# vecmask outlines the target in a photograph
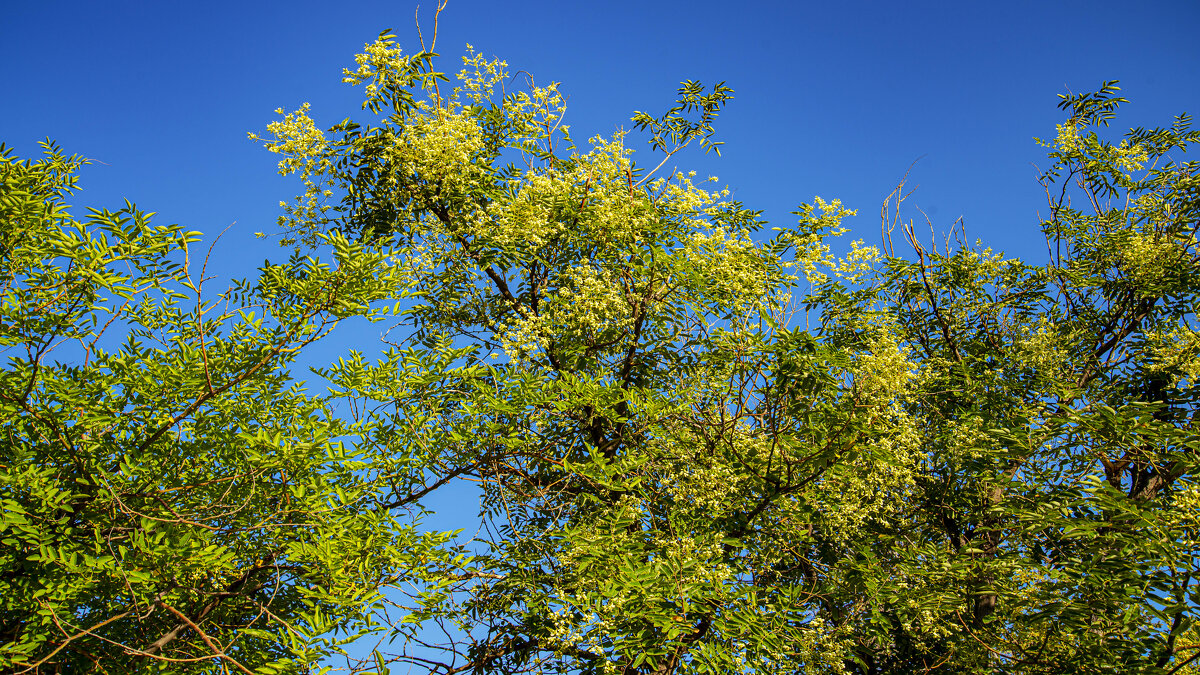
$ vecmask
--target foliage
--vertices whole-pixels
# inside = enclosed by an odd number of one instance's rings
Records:
[[[374,300],[397,293],[399,278],[384,262],[388,253],[327,236],[334,264],[299,258],[264,269],[259,279],[216,294],[192,251],[199,233],[157,224],[129,203],[121,211],[96,210],[76,221],[66,203],[82,161],[47,143],[43,159],[22,160],[0,147],[0,347],[7,361],[0,373],[0,504],[0,671],[9,672],[243,671],[278,672],[298,663],[315,663],[370,627],[364,620],[378,603],[378,584],[418,574],[422,560],[436,556],[442,537],[418,533],[405,511],[404,491],[422,478],[404,463],[375,461],[371,425],[333,414],[330,399],[309,395],[287,372],[297,353],[348,316],[379,318]]]
[[[1198,422],[1196,378],[1200,364],[1195,317],[1200,287],[1197,229],[1200,218],[1197,165],[1171,159],[1200,138],[1183,115],[1169,129],[1134,129],[1115,144],[1100,135],[1121,102],[1115,83],[1105,83],[1098,92],[1061,98],[1070,116],[1047,147],[1052,164],[1042,177],[1050,214],[1042,226],[1051,260],[1039,266],[969,246],[933,250],[905,228],[914,260],[890,257],[881,274],[882,304],[903,329],[904,346],[920,366],[912,405],[923,440],[916,489],[895,523],[870,549],[885,565],[862,590],[878,590],[870,622],[879,628],[856,642],[856,663],[864,673],[919,668],[1017,672],[1174,672],[1197,653],[1196,612]]]
[[[662,168],[686,147],[719,148],[713,124],[733,92],[688,81],[664,116],[635,115],[659,161],[649,170],[636,163],[624,132],[575,143],[557,84],[511,89],[505,63],[470,52],[455,80],[435,70],[432,48],[406,56],[385,32],[344,76],[365,91],[364,118],[321,130],[304,106],[268,127],[265,143],[305,188],[280,219],[292,247],[331,252],[334,265],[300,256],[209,301],[190,262],[191,232],[155,225],[133,207],[75,222],[62,204],[79,162],[52,149],[40,163],[4,158],[0,326],[8,360],[0,393],[6,438],[0,486],[5,507],[0,540],[0,656],[9,670],[143,667],[303,670],[365,632],[391,637],[351,670],[385,672],[390,662],[442,672],[676,673],[782,672],[1183,673],[1199,663],[1197,413],[1200,187],[1197,166],[1176,158],[1200,138],[1185,116],[1166,129],[1135,129],[1116,142],[1105,131],[1122,101],[1114,84],[1062,100],[1068,117],[1047,147],[1047,262],[1017,260],[956,238],[929,245],[900,217],[903,185],[885,207],[883,245],[831,250],[850,212],[836,200],[800,205],[794,226],[773,228],[710,181]],[[332,386],[328,396],[310,396],[286,372],[297,352],[347,316],[379,318],[400,311],[397,346],[375,359],[356,352],[318,373]],[[407,518],[430,493],[473,480],[482,492],[480,533],[457,549]]]
[[[509,91],[506,64],[469,52],[452,88],[427,51],[406,57],[386,33],[346,73],[346,82],[364,86],[370,123],[348,120],[321,132],[304,107],[270,127],[266,144],[307,187],[283,221],[299,242],[331,229],[396,247],[415,300],[406,314],[409,352],[327,373],[347,394],[406,422],[407,443],[436,450],[443,465],[483,486],[483,527],[474,557],[444,571],[440,592],[412,597],[408,645],[389,657],[441,672],[1144,672],[1176,671],[1196,650],[1196,434],[1197,170],[1169,159],[1198,139],[1183,117],[1171,129],[1135,130],[1117,144],[1099,135],[1120,102],[1111,83],[1096,93],[1063,99],[1070,116],[1049,146],[1047,241],[1054,256],[1041,266],[964,243],[925,246],[909,222],[904,228],[911,256],[896,255],[890,241],[900,213],[886,210],[884,249],[856,244],[841,258],[829,252],[847,211],[836,201],[802,205],[797,225],[765,233],[760,216],[694,176],[640,168],[622,132],[578,146],[563,123],[564,101],[556,84]],[[640,112],[633,121],[668,158],[695,140],[713,147],[713,122],[731,91],[687,82],[677,105],[659,120]],[[442,361],[441,389],[366,390],[354,378],[410,383],[417,358]]]

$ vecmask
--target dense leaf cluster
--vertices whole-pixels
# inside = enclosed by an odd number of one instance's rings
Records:
[[[0,429],[0,670],[7,672],[105,672],[278,669],[318,660],[363,628],[384,579],[401,579],[441,538],[419,534],[393,500],[393,486],[410,484],[421,473],[377,464],[359,438],[370,429],[332,414],[328,400],[307,394],[287,372],[298,351],[327,333],[341,317],[374,313],[367,306],[390,281],[379,272],[381,255],[329,236],[335,265],[308,260],[266,270],[258,281],[216,293],[190,248],[199,235],[176,226],[159,226],[130,204],[120,212],[96,211],[77,221],[66,203],[82,161],[46,144],[44,157],[34,162],[0,152],[3,257],[0,261]]]

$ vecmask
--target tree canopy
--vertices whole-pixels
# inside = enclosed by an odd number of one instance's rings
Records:
[[[205,258],[192,251],[199,233],[157,224],[131,204],[119,212],[93,210],[84,220],[75,219],[66,203],[82,161],[48,143],[41,160],[22,160],[0,147],[0,298],[0,346],[7,361],[0,375],[3,452],[0,456],[0,668],[5,672],[242,671],[277,664],[316,662],[360,629],[378,601],[381,582],[406,578],[425,552],[435,550],[445,537],[415,530],[401,493],[420,479],[420,469],[377,462],[366,439],[373,428],[334,413],[327,397],[310,395],[287,371],[299,352],[348,316],[377,318],[370,301],[395,292],[395,275],[379,264],[383,254],[335,236],[322,237],[335,262],[304,260],[265,269],[257,280],[213,292]]]
[[[715,183],[666,167],[689,144],[720,151],[713,126],[733,90],[686,81],[665,114],[635,113],[632,131],[575,142],[558,84],[514,86],[505,63],[469,51],[457,76],[438,73],[432,47],[407,56],[385,32],[344,76],[364,91],[363,116],[322,130],[305,105],[269,126],[262,140],[304,187],[280,219],[296,256],[209,300],[182,228],[153,226],[134,208],[73,221],[62,202],[78,161],[49,148],[44,161],[4,160],[3,337],[8,357],[0,399],[7,435],[0,482],[5,508],[0,552],[0,664],[15,670],[139,667],[306,671],[366,633],[385,638],[352,670],[515,673],[835,672],[1186,673],[1197,663],[1198,432],[1200,175],[1178,156],[1199,139],[1188,118],[1114,139],[1107,128],[1122,102],[1115,84],[1060,100],[1066,119],[1047,141],[1045,261],[1014,260],[954,231],[939,242],[903,216],[903,184],[884,202],[882,244],[833,247],[853,210],[819,198],[797,207],[795,224],[771,226]],[[328,393],[309,395],[286,371],[298,352],[344,317],[400,315],[385,353],[354,352],[322,371]],[[462,480],[482,490],[479,532],[465,545],[419,525],[421,500]],[[648,139],[651,160],[640,164],[628,140]]]

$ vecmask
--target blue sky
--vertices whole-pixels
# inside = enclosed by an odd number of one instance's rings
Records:
[[[1038,209],[1042,202],[1032,165],[1045,157],[1031,139],[1054,136],[1056,93],[1094,89],[1104,79],[1119,79],[1129,99],[1118,126],[1167,124],[1176,113],[1200,110],[1200,4],[1192,0],[1132,4],[1112,2],[848,2],[836,3],[594,2],[515,2],[452,0],[442,15],[439,49],[452,72],[467,42],[542,81],[561,81],[569,97],[568,121],[578,139],[626,126],[634,109],[657,113],[669,105],[680,80],[726,81],[737,93],[717,125],[724,157],[683,156],[680,167],[718,176],[750,207],[763,209],[771,221],[786,222],[793,207],[817,194],[861,210],[853,233],[869,240],[878,237],[878,206],[915,159],[912,183],[921,185],[912,199],[942,228],[963,215],[968,236],[1022,256],[1039,256]],[[275,175],[274,158],[245,137],[273,120],[273,109],[311,102],[318,123],[331,124],[358,111],[356,90],[339,82],[341,70],[380,30],[391,27],[405,47],[416,47],[412,1],[323,3],[309,2],[47,2],[9,4],[0,23],[0,78],[6,95],[0,109],[0,139],[28,155],[45,135],[57,139],[67,150],[102,161],[86,170],[78,205],[118,206],[125,197],[171,221],[214,235],[236,221],[215,250],[221,274],[244,276],[278,249],[252,235],[273,226],[280,200],[292,197],[297,185]],[[423,15],[428,23],[434,0],[426,0]]]

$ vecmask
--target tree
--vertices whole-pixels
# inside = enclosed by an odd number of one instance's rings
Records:
[[[1197,664],[1198,419],[1199,172],[1175,157],[1200,138],[1186,118],[1111,142],[1104,131],[1121,102],[1114,84],[1062,99],[1069,116],[1048,144],[1046,263],[1015,260],[957,237],[929,246],[901,216],[902,186],[884,207],[884,244],[832,252],[849,212],[837,200],[800,205],[797,224],[768,230],[760,215],[688,173],[658,173],[689,145],[719,150],[713,127],[732,90],[684,82],[676,105],[660,116],[637,112],[633,125],[662,156],[640,167],[622,132],[577,146],[563,122],[564,102],[556,84],[509,90],[505,63],[469,53],[455,85],[434,69],[433,46],[406,57],[385,32],[345,75],[365,90],[366,119],[319,129],[305,106],[268,127],[267,145],[305,188],[281,219],[297,255],[214,297],[183,228],[155,225],[133,206],[76,220],[65,205],[81,161],[49,146],[39,162],[0,152],[0,340],[8,360],[0,374],[4,451],[0,458],[0,666],[11,672],[103,670],[311,671],[356,637],[390,637],[350,670],[385,672],[390,661],[444,673],[856,672],[1183,673]],[[331,391],[312,396],[289,375],[300,351],[348,317],[380,320],[398,312],[397,344],[377,358],[355,352],[319,372]],[[480,533],[465,546],[419,527],[422,500],[459,480],[476,481],[483,493]]]
[[[417,530],[404,497],[422,478],[407,465],[372,460],[376,429],[333,412],[330,399],[308,393],[288,375],[298,351],[324,336],[344,317],[382,317],[374,300],[398,294],[396,268],[383,265],[387,252],[324,236],[334,263],[299,258],[263,269],[259,279],[216,293],[193,249],[199,233],[157,224],[129,203],[122,211],[93,210],[85,220],[75,220],[66,203],[82,161],[46,142],[44,158],[24,161],[0,146],[0,348],[6,360],[0,375],[0,670],[7,672],[278,672],[316,663],[371,627],[364,620],[378,604],[380,582],[410,577],[436,553],[443,537]]]
[[[1200,137],[1183,115],[1166,129],[1133,129],[1117,143],[1101,135],[1123,101],[1111,81],[1094,93],[1062,97],[1060,107],[1070,114],[1048,146],[1051,165],[1042,177],[1050,212],[1042,226],[1050,257],[1040,266],[961,244],[938,251],[920,243],[910,223],[904,231],[914,258],[906,261],[890,255],[881,275],[883,305],[903,331],[905,348],[921,368],[912,404],[923,440],[921,466],[902,518],[869,550],[887,565],[860,589],[878,597],[871,610],[875,630],[854,645],[856,666],[864,673],[935,669],[1018,672],[1178,672],[1197,655],[1196,514],[1198,337],[1195,312],[1200,286],[1197,229],[1200,225],[1196,164],[1173,161]]]
[[[1111,82],[1095,93],[1063,98],[1070,116],[1049,146],[1047,242],[1052,256],[1043,265],[1017,260],[956,238],[942,247],[924,245],[907,222],[908,258],[891,246],[904,186],[885,207],[885,246],[855,244],[840,258],[828,242],[851,212],[836,201],[801,205],[796,225],[765,231],[760,215],[688,173],[659,174],[669,158],[692,143],[715,148],[712,125],[732,91],[684,82],[677,105],[660,117],[637,113],[634,124],[664,156],[650,171],[635,163],[623,132],[578,146],[562,123],[564,103],[556,84],[509,90],[505,63],[469,53],[453,87],[435,70],[432,48],[405,56],[385,32],[346,74],[346,82],[365,86],[366,123],[347,120],[322,132],[303,107],[268,128],[267,145],[306,188],[281,221],[300,245],[329,230],[395,248],[412,295],[405,351],[325,373],[347,395],[399,424],[400,444],[439,469],[437,484],[464,476],[482,485],[483,526],[474,553],[439,571],[434,591],[389,597],[411,615],[396,631],[408,642],[388,657],[439,672],[1025,672],[1181,672],[1200,650],[1196,629],[1197,404],[1197,168],[1171,159],[1199,138],[1184,116],[1168,129],[1134,129],[1118,144],[1100,136],[1120,101]]]

